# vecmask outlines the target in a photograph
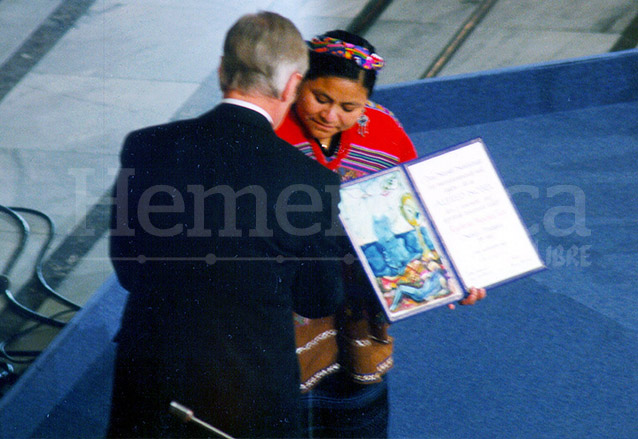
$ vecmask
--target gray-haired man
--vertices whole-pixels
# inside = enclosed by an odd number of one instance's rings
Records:
[[[198,418],[236,437],[299,437],[300,433],[298,364],[295,352],[292,311],[312,318],[332,314],[341,301],[339,230],[338,219],[333,214],[339,177],[278,138],[274,132],[296,96],[297,87],[307,67],[307,49],[296,27],[278,14],[263,12],[242,17],[227,33],[219,74],[224,100],[211,111],[198,118],[142,129],[128,135],[121,154],[122,168],[115,187],[111,234],[111,258],[121,284],[130,292],[119,335],[109,437],[200,437],[206,433],[181,423],[168,413],[172,400],[191,408]]]

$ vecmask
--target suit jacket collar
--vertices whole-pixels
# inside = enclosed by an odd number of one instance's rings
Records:
[[[271,125],[273,125],[273,120],[269,113],[264,109],[250,102],[245,101],[238,99],[228,98],[224,98],[220,103],[227,103],[254,110],[255,111],[263,115],[268,120]]]
[[[274,130],[271,124],[266,117],[258,112],[248,108],[228,103],[221,103],[207,113],[201,116],[201,120],[205,122],[209,119],[218,117],[231,122],[249,124],[261,129],[265,129],[274,133]]]

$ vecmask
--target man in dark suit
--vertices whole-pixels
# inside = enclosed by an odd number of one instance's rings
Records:
[[[130,293],[116,341],[118,345],[109,437],[203,437],[207,432],[184,424],[169,414],[171,400],[191,408],[197,417],[231,435],[241,437],[299,437],[299,374],[295,350],[292,311],[311,318],[332,314],[342,299],[340,267],[341,251],[335,240],[342,234],[334,207],[338,201],[339,177],[278,138],[274,132],[295,98],[297,87],[307,67],[307,50],[299,32],[288,20],[276,14],[265,12],[242,17],[227,33],[219,75],[225,99],[211,111],[198,118],[143,129],[127,135],[121,154],[121,171],[115,186],[111,231],[111,256],[119,281]]]

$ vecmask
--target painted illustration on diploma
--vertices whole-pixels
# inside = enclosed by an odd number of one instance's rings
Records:
[[[431,228],[403,173],[395,169],[358,182],[342,188],[342,202],[340,206],[342,218],[358,253],[363,256],[362,263],[371,278],[386,312],[392,320],[457,299],[463,294],[459,283],[451,276]]]

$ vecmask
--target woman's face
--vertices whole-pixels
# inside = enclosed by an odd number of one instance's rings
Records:
[[[309,133],[311,135],[323,143],[328,141],[332,136],[353,126],[364,111],[368,96],[367,90],[357,81],[338,77],[328,76],[304,81],[301,86],[298,98],[296,102],[296,110],[297,114]]]

